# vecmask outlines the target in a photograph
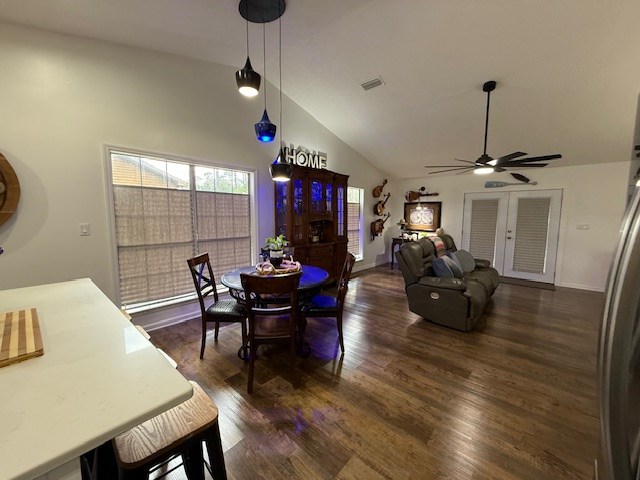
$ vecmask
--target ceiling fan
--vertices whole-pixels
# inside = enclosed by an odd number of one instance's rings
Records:
[[[555,154],[535,157],[521,158],[529,154],[519,151],[496,158],[491,157],[487,153],[487,144],[490,100],[490,95],[497,85],[495,81],[488,81],[483,84],[483,91],[487,93],[487,100],[484,137],[484,147],[483,154],[474,162],[458,159],[454,160],[465,163],[469,165],[429,165],[424,168],[444,168],[446,169],[428,173],[433,174],[455,171],[459,171],[459,174],[472,170],[477,174],[486,174],[496,172],[504,172],[508,168],[522,168],[543,167],[548,165],[548,163],[537,163],[561,158],[561,154]]]

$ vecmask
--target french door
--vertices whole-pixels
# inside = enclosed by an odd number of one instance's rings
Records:
[[[562,190],[539,190],[541,191],[496,192],[465,194],[463,225],[462,248],[469,251],[476,258],[488,259],[502,276],[518,278],[546,283],[554,283],[559,226],[562,196]]]

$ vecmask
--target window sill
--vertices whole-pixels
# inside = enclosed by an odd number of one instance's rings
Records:
[[[130,315],[146,312],[186,303],[196,300],[198,298],[196,293],[190,293],[178,297],[140,304],[136,304],[128,306],[121,307]],[[216,288],[219,295],[224,294],[228,292],[228,287],[220,286]]]

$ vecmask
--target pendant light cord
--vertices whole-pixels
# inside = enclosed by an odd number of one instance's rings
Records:
[[[281,22],[281,0],[278,0],[278,10],[279,18],[278,16],[279,26],[279,88],[280,110],[280,142],[282,147],[282,141],[283,137],[282,135],[283,131],[282,114],[282,57]]]
[[[484,146],[483,155],[486,155],[487,148],[488,126],[489,115],[490,97],[491,92],[489,90],[487,93],[487,101],[486,110],[485,123],[484,142]]]
[[[267,104],[267,87],[266,54],[266,44],[265,27],[265,23],[263,19],[263,54],[264,76],[265,80],[264,91],[264,104],[265,110],[266,112]]]
[[[247,0],[246,5],[245,14],[246,12],[246,41],[247,59],[249,56],[249,19],[248,21],[249,13],[249,0]]]

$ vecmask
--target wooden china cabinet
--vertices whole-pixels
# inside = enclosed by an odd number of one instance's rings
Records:
[[[294,258],[301,263],[320,267],[328,271],[331,280],[335,280],[339,277],[347,252],[347,194],[348,176],[334,172],[293,165],[291,180],[287,182],[275,182],[275,221],[276,235],[283,234],[289,241],[289,245],[295,247]]]

